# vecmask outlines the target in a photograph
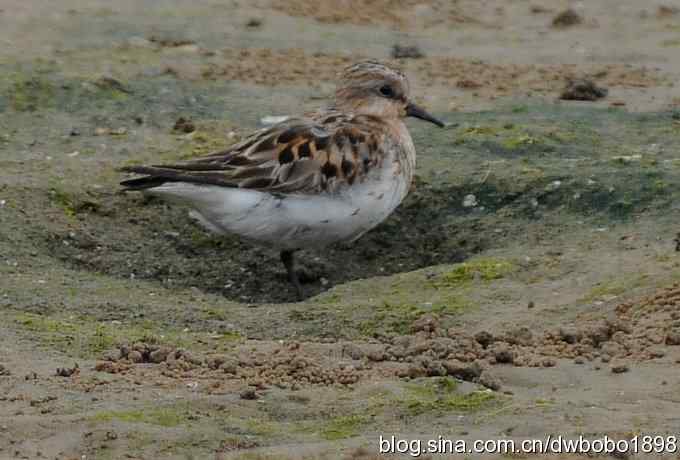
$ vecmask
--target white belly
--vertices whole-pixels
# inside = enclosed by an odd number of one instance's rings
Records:
[[[232,233],[257,242],[280,249],[300,249],[310,247],[322,247],[336,242],[354,240],[386,219],[401,202],[408,192],[410,180],[401,175],[395,176],[389,160],[384,169],[375,176],[370,176],[361,184],[354,184],[335,194],[311,195],[274,195],[253,190],[184,183],[168,183],[150,190],[154,194],[187,204],[193,208],[192,214],[209,230],[219,233]]]

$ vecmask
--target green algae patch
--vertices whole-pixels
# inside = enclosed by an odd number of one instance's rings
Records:
[[[462,136],[468,136],[472,137],[481,136],[496,136],[500,132],[501,128],[494,127],[490,126],[471,126],[463,129],[461,133]]]
[[[12,78],[13,81],[8,90],[8,96],[10,105],[15,111],[22,112],[33,112],[41,109],[54,107],[55,103],[55,90],[53,84],[41,76],[23,76],[19,75]]]
[[[358,328],[361,334],[365,336],[373,336],[381,331],[403,334],[409,332],[411,323],[427,312],[411,304],[396,305],[385,302],[377,308],[374,317],[359,324]]]
[[[461,296],[453,295],[440,299],[435,303],[416,304],[410,303],[396,303],[384,302],[379,306],[373,309],[374,315],[370,318],[360,322],[357,328],[362,336],[372,337],[381,334],[405,334],[410,333],[414,322],[425,314],[434,314],[438,316],[454,316],[462,314],[475,304]]]
[[[531,145],[538,143],[539,141],[536,137],[526,134],[521,134],[516,136],[510,137],[504,140],[501,144],[504,148],[512,150],[512,149],[516,149],[522,146]]]
[[[161,407],[159,408],[152,408],[121,411],[108,411],[100,412],[94,415],[91,420],[99,422],[103,422],[118,421],[128,423],[142,423],[165,427],[174,427],[190,422],[187,412],[185,407]]]
[[[263,437],[272,436],[276,434],[279,430],[277,424],[266,420],[254,419],[254,418],[248,420],[245,424],[245,428],[250,434]]]
[[[329,421],[323,428],[320,433],[321,437],[326,440],[337,440],[355,437],[361,434],[362,429],[369,421],[369,417],[355,414],[353,415],[337,417]]]
[[[634,289],[648,285],[653,281],[648,274],[641,274],[641,275],[622,279],[618,278],[606,281],[602,281],[592,288],[580,301],[591,302],[597,300],[610,300]]]
[[[452,293],[448,293],[440,297],[437,301],[432,303],[431,311],[440,315],[458,315],[464,313],[476,305],[469,299],[462,295]]]
[[[496,397],[492,392],[481,390],[462,395],[454,395],[430,400],[424,399],[413,398],[402,401],[403,407],[409,415],[419,415],[430,412],[445,412],[449,411],[470,413],[480,411],[486,408],[490,407],[491,403],[495,401]]]
[[[517,125],[513,123],[494,122],[488,125],[475,125],[462,128],[454,144],[476,144],[502,156],[515,156],[519,154],[539,154],[556,150],[557,146],[573,140],[574,136],[563,129]],[[514,113],[523,113],[529,109],[525,108],[518,112],[512,111]]]
[[[144,323],[130,326],[106,322],[99,322],[84,316],[71,317],[49,316],[23,312],[11,313],[7,316],[21,329],[31,332],[31,336],[41,342],[70,356],[88,358],[97,357],[103,352],[124,343],[142,342],[180,347],[186,346],[193,343],[193,337],[188,333],[170,330],[156,330],[150,324]]]
[[[479,307],[479,304],[467,295],[467,289],[440,289],[432,284],[432,273],[426,270],[407,273],[402,273],[382,283],[357,281],[347,291],[353,296],[362,299],[366,296],[375,297],[373,301],[353,301],[351,310],[341,307],[347,303],[341,301],[340,288],[320,299],[330,306],[335,302],[339,309],[329,308],[329,312],[338,311],[347,322],[351,322],[351,327],[346,330],[349,335],[353,335],[351,331],[358,332],[360,337],[372,337],[383,334],[410,334],[414,322],[424,315],[429,314],[437,316],[446,324],[451,323],[461,315]],[[310,314],[300,315],[297,319],[309,319]]]
[[[109,327],[99,324],[87,323],[81,320],[55,318],[29,313],[20,313],[13,316],[14,321],[24,329],[33,333],[32,335],[40,339],[50,346],[72,355],[81,356],[89,356],[109,349],[116,345],[117,339]]]
[[[79,214],[86,214],[91,213],[104,215],[111,214],[113,210],[109,197],[92,190],[77,189],[73,184],[69,184],[64,181],[56,180],[51,180],[49,188],[47,192],[50,204],[55,207],[60,208],[67,217],[72,218]],[[100,177],[105,178],[104,173]],[[104,204],[108,201],[110,203]]]
[[[488,390],[481,390],[469,392],[461,392],[457,382],[449,377],[436,378],[416,383],[409,383],[404,386],[404,394],[396,399],[399,409],[409,415],[414,416],[432,412],[440,413],[445,412],[454,412],[475,413],[489,408],[500,402],[497,394]]]
[[[196,124],[195,131],[179,137],[181,143],[176,150],[180,159],[189,159],[221,151],[226,149],[230,146],[237,142],[239,138],[234,131],[234,126],[227,121],[215,120],[203,121]]]
[[[479,280],[487,282],[503,278],[514,271],[516,267],[514,264],[506,260],[491,258],[481,258],[459,264],[449,271],[442,274],[433,284],[437,287],[457,287],[465,285],[475,280]]]
[[[55,186],[49,191],[50,201],[56,206],[61,208],[68,217],[74,217],[76,214],[76,202],[73,195],[60,187]]]

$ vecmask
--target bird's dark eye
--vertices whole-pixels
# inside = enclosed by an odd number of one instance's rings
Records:
[[[395,95],[394,91],[392,87],[388,85],[384,85],[379,90],[382,95],[389,98],[393,98]]]

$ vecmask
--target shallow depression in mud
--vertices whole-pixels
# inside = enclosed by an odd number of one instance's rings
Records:
[[[50,253],[70,267],[126,278],[155,280],[167,287],[187,288],[194,287],[203,291],[220,293],[230,300],[249,303],[295,301],[295,295],[287,280],[276,250],[256,246],[236,236],[216,236],[207,232],[188,216],[186,208],[167,204],[160,200],[147,198],[134,194],[119,194],[108,197],[106,209],[90,204],[77,210],[77,217],[81,222],[76,231],[48,234],[47,242]],[[409,271],[437,264],[458,262],[483,249],[483,240],[460,228],[462,223],[447,219],[458,212],[460,199],[458,191],[421,186],[413,192],[391,217],[353,244],[335,246],[319,251],[300,251],[295,255],[306,298],[311,297],[332,287],[352,280]]]

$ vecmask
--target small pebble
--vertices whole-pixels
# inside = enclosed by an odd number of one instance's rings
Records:
[[[391,52],[392,57],[396,59],[403,59],[407,58],[416,59],[421,58],[425,56],[422,50],[416,45],[405,45],[395,44],[392,49]]]
[[[478,205],[478,201],[474,194],[469,194],[464,197],[462,205],[466,208],[473,207]]]
[[[123,135],[127,134],[127,128],[123,127],[122,127],[111,130],[110,134],[115,135]]]
[[[246,27],[251,28],[257,28],[261,26],[262,26],[263,21],[259,18],[250,18],[246,23]]]
[[[619,363],[621,364],[612,364],[611,369],[612,373],[621,374],[619,373],[624,373],[629,371],[629,366],[623,363]]]
[[[246,400],[255,400],[259,398],[258,394],[256,393],[255,389],[250,388],[245,390],[240,393],[240,398]]]

